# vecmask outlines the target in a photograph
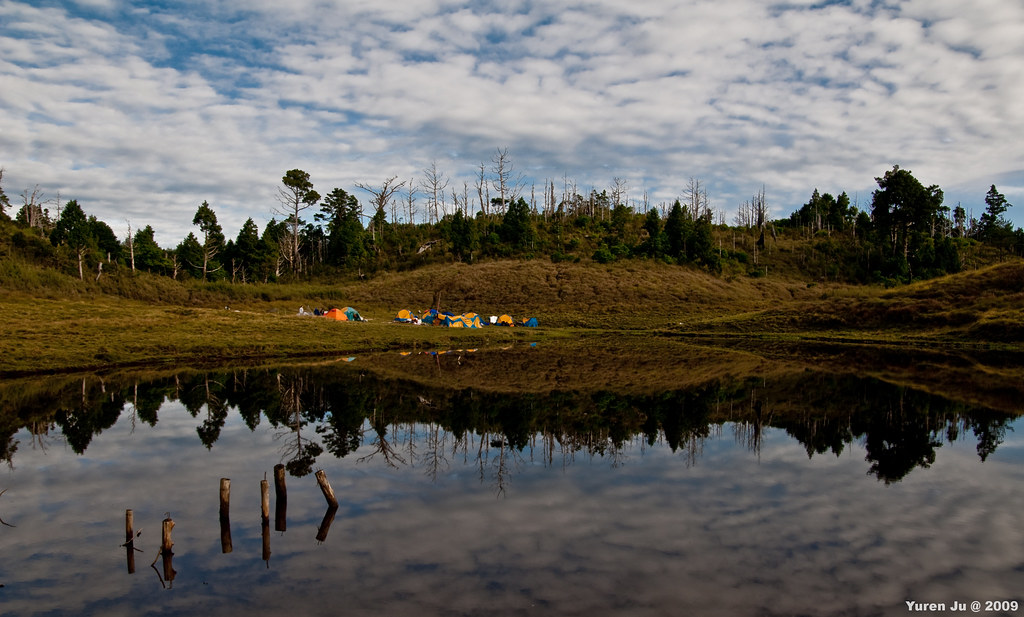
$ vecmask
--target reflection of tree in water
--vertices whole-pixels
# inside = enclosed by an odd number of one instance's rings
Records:
[[[217,441],[224,426],[228,415],[228,406],[224,397],[225,386],[223,382],[217,379],[211,379],[208,375],[204,375],[200,384],[196,384],[191,390],[202,393],[203,406],[206,410],[206,417],[197,429],[197,433],[202,443],[209,449]],[[198,410],[192,413],[193,417],[197,416]]]
[[[578,454],[606,459],[613,466],[624,464],[632,446],[646,447],[661,443],[693,465],[701,455],[705,443],[729,424],[737,441],[758,454],[766,427],[782,429],[804,446],[809,457],[831,453],[838,456],[855,440],[863,444],[870,473],[887,483],[898,481],[913,469],[933,465],[938,447],[974,435],[980,460],[985,461],[1002,442],[1012,418],[1003,413],[974,408],[932,395],[869,379],[814,373],[772,383],[757,379],[708,383],[699,387],[644,394],[560,391],[518,394],[465,388],[455,390],[418,382],[387,379],[345,367],[308,367],[293,369],[240,369],[224,372],[181,373],[148,382],[136,376],[120,381],[90,377],[14,396],[0,390],[0,401],[17,401],[0,426],[0,455],[11,464],[18,443],[12,437],[20,427],[57,425],[74,452],[83,453],[94,435],[113,425],[127,406],[139,420],[155,426],[162,402],[176,399],[198,420],[197,435],[209,449],[216,442],[233,408],[252,431],[265,419],[276,429],[288,471],[295,476],[310,474],[324,450],[340,458],[359,453],[362,463],[377,459],[390,466],[419,466],[433,479],[446,472],[455,457],[478,464],[481,480],[490,480],[501,494],[514,472],[526,461],[570,465]]]
[[[398,452],[394,443],[388,436],[388,429],[389,425],[382,415],[374,413],[369,422],[370,428],[374,435],[369,444],[370,452],[358,460],[362,462],[367,462],[379,455],[388,467],[397,468],[400,464],[405,466],[406,462]]]
[[[869,419],[867,424],[862,427],[865,435],[864,444],[866,451],[866,460],[871,463],[869,472],[888,484],[900,480],[916,467],[927,468],[933,464],[936,456],[935,449],[942,445],[928,428],[927,417],[901,413],[883,420],[876,416]]]
[[[4,436],[0,439],[0,460],[4,461],[10,469],[13,469],[13,457],[18,447],[19,442],[14,437],[13,431],[11,434]]]
[[[281,416],[268,418],[276,426],[283,425],[288,429],[275,435],[287,443],[282,450],[282,457],[288,459],[284,466],[292,476],[301,477],[310,474],[318,456],[323,453],[323,448],[320,444],[305,437],[303,432],[309,422],[324,417],[317,410],[323,406],[316,389],[308,387],[308,379],[303,375],[286,376],[279,373],[276,380],[277,389],[279,394]]]
[[[1006,430],[1014,430],[1007,424],[1013,420],[1001,414],[996,414],[987,410],[981,410],[968,418],[966,422],[972,430],[974,435],[978,438],[977,452],[982,461],[986,460],[1004,440]]]
[[[84,453],[93,437],[116,423],[124,407],[125,401],[123,395],[113,391],[108,394],[105,382],[100,379],[81,378],[79,391],[73,388],[66,389],[56,402],[54,418],[56,425],[60,427],[67,443],[77,455]]]

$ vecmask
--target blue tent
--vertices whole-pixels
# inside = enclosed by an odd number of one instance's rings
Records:
[[[527,327],[538,327],[539,325],[538,320],[534,317],[523,320],[521,325]]]
[[[453,313],[447,312],[440,312],[434,309],[430,309],[421,315],[421,320],[424,324],[433,325],[448,325],[446,322],[447,318],[454,317]]]

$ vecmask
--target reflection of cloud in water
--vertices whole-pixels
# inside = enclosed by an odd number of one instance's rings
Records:
[[[708,442],[695,466],[663,446],[626,445],[625,463],[613,469],[608,458],[577,456],[570,466],[532,464],[527,451],[502,498],[462,453],[449,456],[451,470],[431,482],[422,466],[389,468],[379,458],[360,463],[359,456],[320,459],[342,505],[323,546],[313,539],[326,506],[313,477],[289,478],[288,532],[272,532],[270,569],[260,559],[259,482],[281,457],[274,429],[264,423],[252,434],[233,413],[211,451],[200,445],[193,419],[176,404],[165,404],[156,428],[139,424],[131,436],[126,418],[94,439],[85,456],[76,457],[54,443],[48,453],[19,451],[16,470],[4,479],[3,517],[18,529],[0,529],[4,558],[0,571],[6,612],[71,614],[337,614],[435,614],[540,612],[565,615],[698,613],[702,615],[775,614],[905,614],[904,600],[934,601],[1010,598],[1024,586],[1024,534],[1017,513],[1024,511],[1024,474],[1018,464],[1021,441],[1015,434],[983,465],[969,442],[944,446],[934,466],[887,486],[865,473],[864,449],[852,444],[841,457],[807,455],[802,446],[777,430],[766,430],[758,457],[736,444],[728,433]],[[163,591],[149,565],[156,554],[160,520],[168,510],[175,519],[175,588]],[[216,497],[219,477],[231,477],[233,554],[220,554]],[[122,543],[124,508],[134,508],[137,527],[144,528],[135,576],[126,575]]]

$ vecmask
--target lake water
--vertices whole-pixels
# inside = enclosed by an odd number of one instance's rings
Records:
[[[0,615],[808,615],[950,614],[961,603],[981,602],[983,614],[1024,615],[1024,601],[1024,435],[1021,369],[1014,356],[926,355],[846,349],[760,349],[663,343],[651,353],[604,345],[563,350],[554,345],[432,354],[392,353],[281,367],[240,367],[9,380],[0,385],[0,444],[7,467],[0,478]],[[286,465],[287,503],[279,531],[273,468]],[[136,533],[133,573],[125,544],[125,510],[132,509]],[[218,495],[222,477],[230,479],[230,519],[221,524]],[[160,560],[161,523],[172,518],[173,556]],[[340,503],[332,513],[313,473],[322,469]],[[270,510],[266,532],[262,519],[260,482],[269,480]]]

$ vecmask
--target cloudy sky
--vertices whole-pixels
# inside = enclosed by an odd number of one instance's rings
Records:
[[[173,246],[188,232],[198,203],[208,199],[230,237],[248,216],[261,225],[273,215],[276,191],[285,170],[304,168],[322,195],[339,186],[366,199],[355,183],[377,184],[391,175],[420,182],[433,161],[459,191],[505,147],[518,171],[537,186],[554,179],[559,193],[567,178],[583,192],[608,188],[616,177],[628,181],[630,200],[670,201],[682,193],[691,176],[705,182],[712,204],[731,222],[735,208],[763,186],[774,216],[788,216],[814,190],[848,194],[867,209],[875,178],[897,163],[980,217],[985,193],[993,182],[1015,207],[1007,213],[1018,226],[1024,222],[1024,4],[1015,0],[907,0],[806,1],[726,0],[517,0],[466,2],[407,0],[373,3],[350,0],[140,0],[0,0],[0,159],[5,190],[15,205],[37,183],[45,198],[75,199],[123,235],[128,226],[154,225],[160,243]]]

